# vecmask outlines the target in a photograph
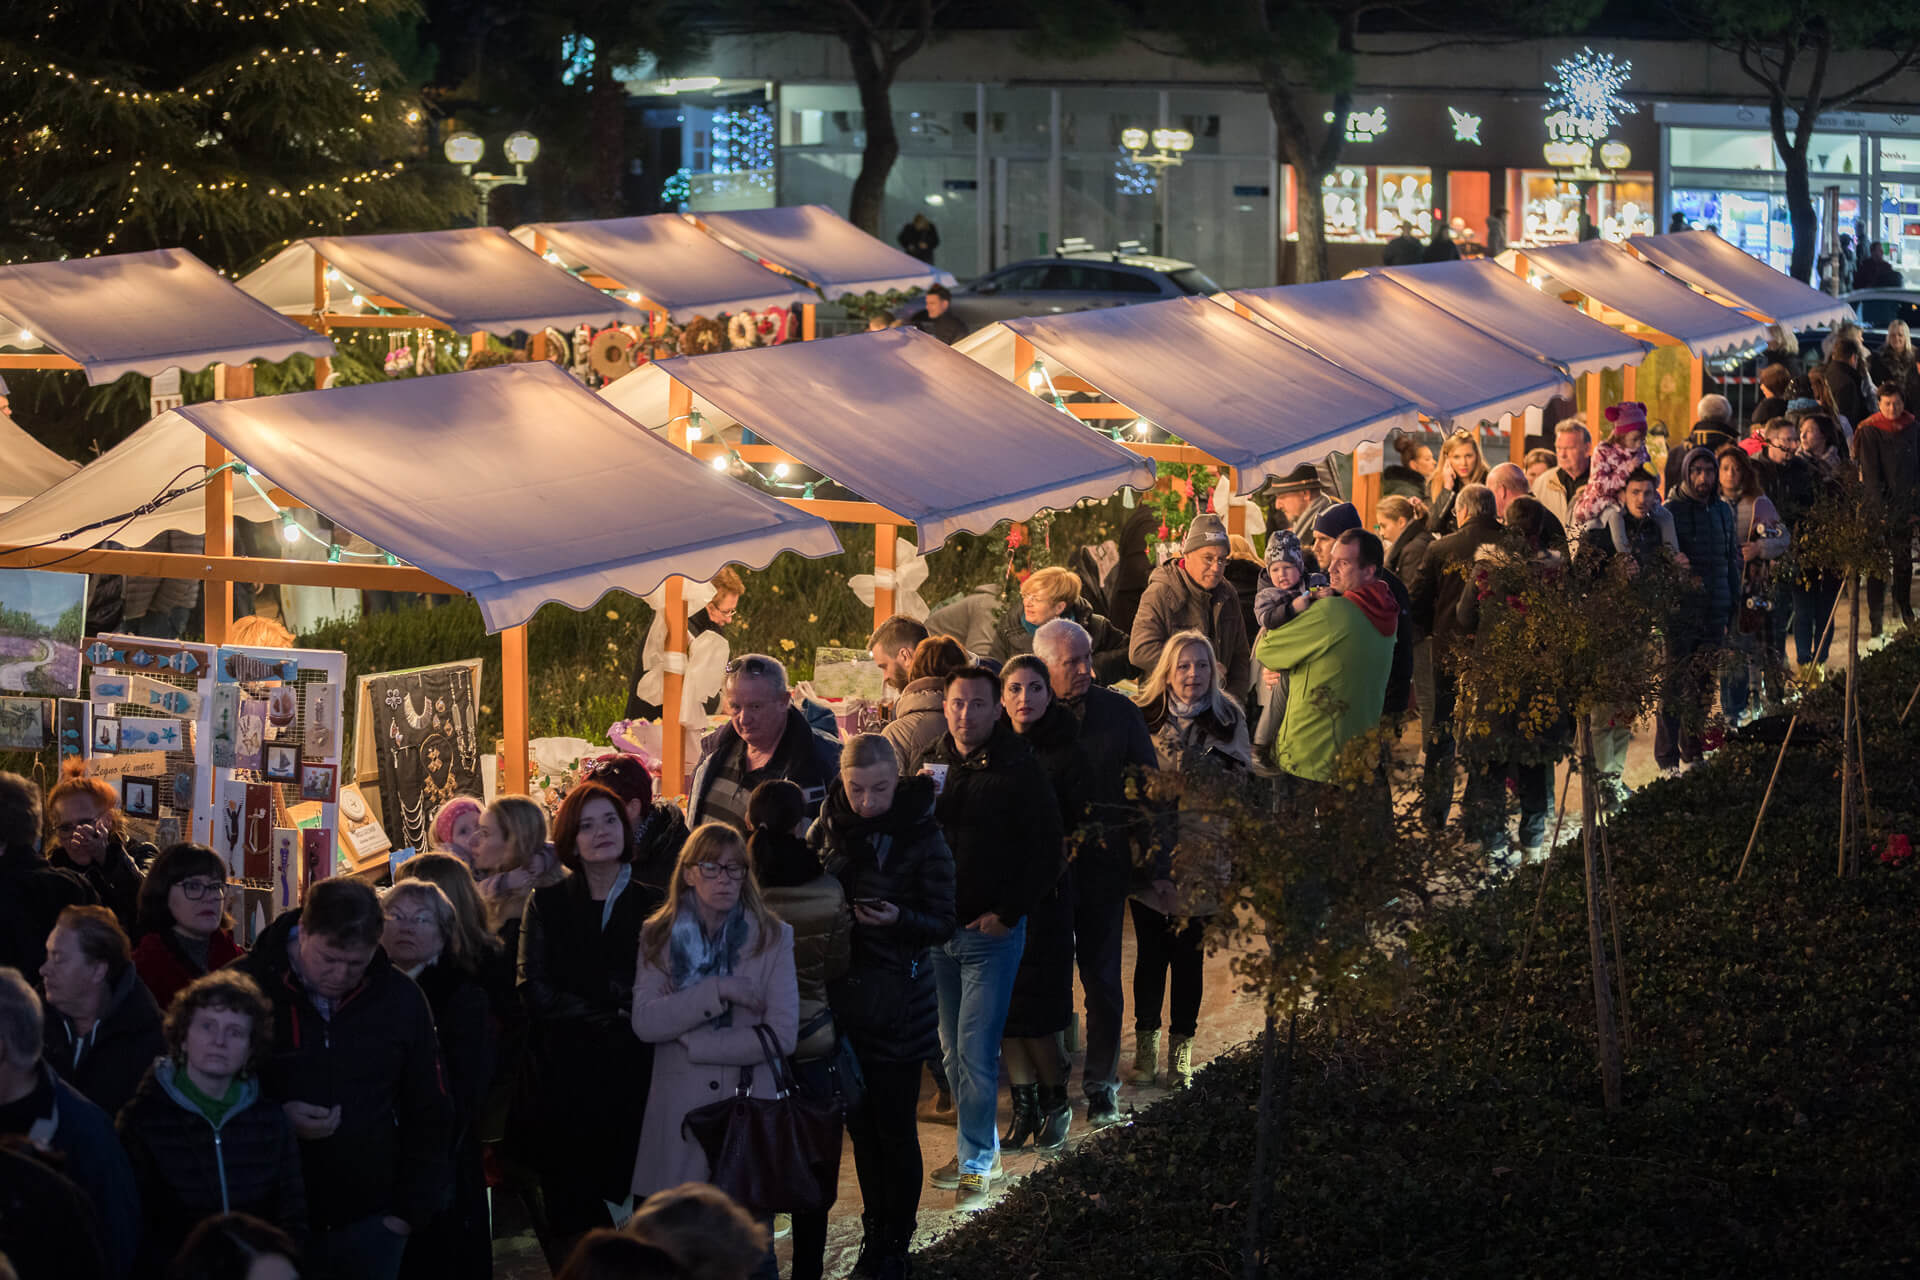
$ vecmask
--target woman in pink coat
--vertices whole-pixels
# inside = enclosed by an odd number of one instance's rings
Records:
[[[642,927],[631,1022],[638,1038],[657,1046],[631,1190],[640,1197],[685,1183],[708,1181],[709,1163],[700,1145],[681,1131],[688,1111],[732,1095],[743,1067],[751,1067],[753,1096],[773,1096],[773,1080],[754,1026],[767,1024],[782,1055],[794,1052],[798,1028],[798,1003],[792,929],[766,908],[751,873],[745,842],[734,828],[714,821],[695,828],[681,850],[664,905]]]

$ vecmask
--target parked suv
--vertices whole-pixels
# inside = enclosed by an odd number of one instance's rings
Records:
[[[1054,314],[1221,292],[1221,287],[1191,263],[1144,254],[1136,243],[1126,242],[1109,251],[1094,250],[1086,241],[1069,240],[1051,257],[1028,259],[999,268],[952,292],[952,310],[970,332],[993,322],[1031,315]],[[899,310],[903,318],[911,316],[923,304],[917,299]]]

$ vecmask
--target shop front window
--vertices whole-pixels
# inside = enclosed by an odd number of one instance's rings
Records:
[[[1374,229],[1369,225],[1367,196],[1368,172],[1365,167],[1344,167],[1324,178],[1321,198],[1325,216],[1326,232],[1329,239],[1355,241],[1374,239]]]
[[[1378,170],[1378,198],[1374,225],[1381,238],[1397,235],[1402,224],[1408,225],[1421,240],[1430,239],[1433,222],[1433,191],[1431,170],[1424,168],[1409,168],[1381,166]]]
[[[1574,242],[1578,237],[1578,216],[1583,204],[1577,184],[1563,181],[1552,171],[1527,170],[1521,173],[1520,223],[1516,240],[1520,245],[1537,246]]]

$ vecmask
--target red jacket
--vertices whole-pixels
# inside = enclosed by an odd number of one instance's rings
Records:
[[[169,1007],[179,992],[202,974],[184,952],[171,932],[147,932],[133,951],[132,960],[136,971],[163,1012]],[[210,936],[208,951],[208,972],[222,968],[244,954],[227,929],[221,927]]]

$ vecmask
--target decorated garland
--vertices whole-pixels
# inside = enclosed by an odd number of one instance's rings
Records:
[[[696,316],[681,328],[679,343],[681,352],[688,355],[701,355],[727,350],[727,331],[718,320],[702,316]]]

